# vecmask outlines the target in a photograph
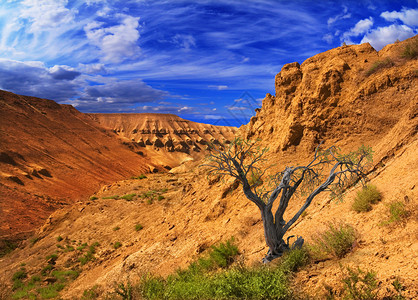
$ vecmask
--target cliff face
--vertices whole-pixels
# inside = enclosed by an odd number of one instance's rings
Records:
[[[189,121],[172,114],[162,114],[145,113],[141,114],[88,114],[105,128],[111,130],[119,136],[124,142],[145,155],[152,158],[155,162],[167,167],[171,168],[190,158],[195,159],[202,158],[206,153],[207,143],[223,143],[228,142],[234,138],[237,128],[233,127],[220,126],[216,126]]]
[[[377,52],[368,44],[344,46],[313,56],[300,64],[296,62],[285,65],[275,79],[276,95],[267,94],[263,102],[262,107],[246,126],[241,129],[241,134],[250,139],[260,138],[270,145],[270,149],[277,152],[294,149],[311,151],[321,141],[332,143],[354,140],[361,144],[361,139],[377,141],[404,118],[412,118],[416,115],[418,64],[417,59],[406,59],[402,57],[402,51],[407,43],[417,43],[418,36],[404,42],[390,45]]]

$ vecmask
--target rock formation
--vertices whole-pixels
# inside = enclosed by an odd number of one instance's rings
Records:
[[[185,158],[190,157],[197,159],[201,158],[206,154],[206,143],[218,143],[218,141],[228,142],[234,138],[237,128],[224,126],[217,126],[189,121],[172,114],[143,113],[141,114],[126,114],[117,113],[113,114],[89,114],[89,116],[98,122],[105,128],[111,130],[119,136],[124,142],[129,144],[135,148],[139,147],[141,152],[159,162],[170,167],[174,167],[181,163]],[[155,159],[156,155],[160,158]]]

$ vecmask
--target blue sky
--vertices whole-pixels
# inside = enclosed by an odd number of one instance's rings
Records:
[[[404,40],[418,33],[418,0],[402,1],[277,1],[261,0],[189,1],[177,0],[173,1],[147,0],[140,1],[92,0],[0,0],[0,88],[20,94],[35,96],[73,105],[82,112],[150,112],[173,113],[187,119],[220,124],[226,120],[232,125],[247,122],[255,107],[259,106],[266,93],[274,93],[274,77],[284,64],[296,61],[301,63],[308,57],[341,45],[368,42],[377,50],[397,39]]]

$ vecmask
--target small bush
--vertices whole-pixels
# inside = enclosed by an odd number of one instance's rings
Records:
[[[133,288],[130,282],[129,282],[125,285],[124,283],[120,283],[116,285],[114,292],[116,294],[122,297],[122,299],[127,300],[132,300],[133,298]]]
[[[392,283],[392,285],[394,288],[397,294],[394,298],[394,299],[398,300],[402,300],[406,298],[402,295],[402,292],[405,288],[401,283],[399,278],[396,278]]]
[[[132,176],[131,179],[139,179],[139,180],[147,178],[148,177],[143,174],[140,175],[135,177],[136,176]]]
[[[81,299],[83,300],[96,299],[99,297],[98,286],[96,285],[91,288],[84,291]]]
[[[74,247],[70,245],[66,245],[65,250],[64,248],[64,252],[70,252],[75,251]]]
[[[84,243],[82,244],[76,248],[77,250],[81,251],[88,246],[87,243]]]
[[[60,242],[64,239],[60,236],[59,236],[55,239],[59,242]]]
[[[378,191],[376,186],[372,185],[367,185],[362,188],[362,190],[357,192],[357,195],[352,205],[352,209],[357,212],[363,212],[370,211],[372,207],[371,204],[374,204],[380,201],[382,197],[380,192]]]
[[[415,40],[406,44],[401,55],[403,57],[409,59],[413,59],[417,57],[418,55],[418,41],[416,38]]]
[[[376,273],[372,271],[365,272],[358,268],[355,271],[347,267],[348,275],[342,279],[346,296],[345,299],[362,300],[368,300],[377,299],[377,291],[378,283],[376,279]]]
[[[132,201],[133,199],[136,195],[137,194],[133,193],[131,194],[127,194],[121,197],[121,199],[127,200],[128,201]]]
[[[118,195],[114,195],[112,196],[102,197],[102,199],[112,199],[116,200],[120,198],[119,197]]]
[[[384,59],[386,60],[378,61],[376,61],[369,69],[366,73],[366,76],[369,76],[374,73],[382,69],[392,67],[394,64],[392,60],[388,58]]]
[[[92,201],[96,200],[99,198],[96,196],[91,196],[90,199]]]
[[[79,260],[81,264],[82,265],[83,265],[95,259],[94,255],[96,251],[96,247],[100,245],[99,244],[97,241],[90,246],[87,252],[84,256],[80,257]]]
[[[356,239],[354,228],[347,224],[336,225],[329,222],[327,230],[314,236],[313,244],[309,246],[310,249],[314,257],[321,258],[327,257],[329,255],[341,258],[351,250]]]
[[[44,276],[48,276],[54,267],[52,266],[54,265],[49,264],[48,265],[44,267],[41,271],[41,275]]]
[[[32,237],[30,240],[30,242],[32,246],[36,243],[42,238],[39,237]]]
[[[56,282],[58,283],[56,283],[52,284],[45,287],[39,288],[38,291],[42,298],[44,299],[48,299],[55,298],[59,296],[59,291],[63,290],[65,286],[65,284]]]
[[[117,249],[121,247],[122,245],[123,244],[119,242],[115,242],[113,245],[114,249]]]
[[[53,262],[54,262],[58,259],[58,255],[55,253],[52,254],[47,256],[46,257],[47,262],[49,260],[51,260]]]
[[[143,228],[144,227],[140,224],[136,224],[135,226],[135,230],[138,231],[142,230]]]
[[[406,208],[404,203],[400,201],[394,201],[388,204],[389,215],[389,219],[387,220],[382,222],[383,225],[388,225],[392,223],[396,223],[401,221],[407,217],[408,217],[409,213]]]
[[[121,229],[119,228],[121,227],[117,226],[112,229],[113,231],[117,231]]]
[[[157,200],[160,201],[166,198],[162,195],[158,195]]]
[[[231,240],[226,241],[226,243],[221,243],[217,246],[211,246],[212,250],[209,254],[210,259],[214,262],[213,263],[216,267],[225,268],[232,264],[234,261],[234,259],[239,253],[238,247],[234,244],[234,238],[229,239]]]
[[[13,274],[12,279],[14,281],[21,280],[27,278],[27,273],[25,269],[26,268],[21,268],[21,269]]]
[[[287,252],[284,255],[281,259],[281,267],[284,271],[289,272],[295,272],[300,268],[308,264],[310,260],[309,254],[306,248],[302,247],[303,248],[297,249],[297,248]]]

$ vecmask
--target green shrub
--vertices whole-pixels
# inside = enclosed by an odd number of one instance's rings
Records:
[[[67,244],[64,250],[64,252],[71,252],[75,250],[73,246]]]
[[[166,198],[162,195],[158,195],[157,200],[160,201]]]
[[[353,270],[347,267],[348,275],[342,279],[346,296],[345,299],[362,300],[368,300],[377,299],[377,291],[378,283],[376,279],[376,273],[372,271],[367,272],[363,271],[358,267],[357,270]]]
[[[119,228],[121,227],[117,226],[112,229],[113,231],[117,231],[121,229]]]
[[[260,267],[247,267],[243,264],[231,265],[224,267],[223,263],[230,260],[221,259],[221,264],[217,263],[218,259],[214,259],[214,257],[229,257],[232,255],[237,255],[239,251],[233,244],[233,238],[225,243],[211,247],[210,253],[189,265],[187,269],[178,271],[166,279],[158,276],[147,275],[143,277],[139,285],[139,290],[143,299],[291,299],[292,296],[289,284],[289,279],[292,273],[308,262],[308,256],[307,251],[303,248],[290,251],[281,258],[278,265],[274,266],[270,265],[264,265]],[[214,252],[218,254],[210,256]],[[216,272],[213,267],[217,268]]]
[[[49,275],[52,269],[54,268],[53,265],[49,264],[48,265],[44,267],[41,271],[41,275],[44,276],[45,276]]]
[[[280,264],[283,271],[290,272],[295,272],[300,268],[308,264],[310,260],[309,254],[306,248],[303,247],[299,249],[297,248],[292,250],[285,253],[281,259],[281,264]]]
[[[131,194],[127,194],[121,197],[121,199],[127,200],[128,201],[132,201],[133,199],[136,195],[137,194],[133,193]]]
[[[63,290],[65,286],[65,284],[56,282],[56,283],[45,286],[47,287],[42,287],[37,290],[43,299],[48,299],[55,298],[59,296],[59,291]]]
[[[39,237],[32,237],[30,240],[30,242],[32,246],[36,243],[42,238]]]
[[[401,283],[399,278],[396,278],[392,283],[392,285],[394,288],[397,294],[394,298],[394,299],[398,300],[402,300],[406,298],[402,295],[402,292],[404,289],[405,288]]]
[[[96,196],[91,196],[90,199],[92,201],[96,200],[99,198]]]
[[[121,247],[122,245],[123,244],[119,242],[115,242],[113,245],[114,249],[117,249]]]
[[[264,266],[255,268],[247,267],[236,267],[224,269],[220,272],[190,273],[186,276],[182,274],[177,273],[168,277],[166,280],[160,277],[148,275],[142,278],[139,289],[143,298],[148,299],[291,299],[291,291],[289,285],[289,275],[280,265],[275,267]]]
[[[394,64],[392,60],[388,58],[384,59],[386,60],[378,61],[376,61],[369,69],[366,73],[366,76],[369,76],[374,73],[382,69],[392,67]]]
[[[81,299],[86,300],[93,299],[97,299],[99,297],[98,286],[96,285],[91,288],[84,291]]]
[[[65,282],[68,279],[74,280],[79,276],[79,272],[74,270],[55,270],[51,272],[52,277],[58,278],[56,279],[61,282]]]
[[[122,297],[122,299],[126,300],[130,300],[134,299],[133,296],[133,288],[130,282],[129,282],[125,285],[124,283],[120,283],[116,285],[114,293]]]
[[[112,196],[102,197],[102,199],[112,199],[116,200],[120,198],[119,197],[118,195],[114,195]]]
[[[12,277],[12,281],[22,280],[23,279],[27,278],[27,273],[25,269],[26,268],[21,268],[20,270],[14,273]]]
[[[409,213],[406,208],[404,203],[400,201],[394,201],[388,204],[389,216],[388,220],[382,222],[382,225],[386,225],[399,222],[407,217],[408,217]]]
[[[144,227],[140,224],[136,224],[135,226],[135,230],[138,231],[142,230],[143,228]]]
[[[418,41],[416,38],[415,40],[408,43],[405,46],[402,53],[401,54],[402,57],[409,59],[413,59],[417,57],[418,55]]]
[[[132,176],[131,179],[144,179],[148,177],[143,174],[140,175],[135,177],[136,176]]]
[[[363,212],[370,211],[372,207],[371,204],[374,204],[380,201],[382,197],[380,192],[378,191],[376,186],[372,185],[367,185],[362,188],[362,190],[357,192],[357,195],[352,205],[352,209],[357,212]]]
[[[46,257],[47,262],[49,260],[51,260],[53,262],[54,262],[58,259],[58,255],[55,253],[52,254],[47,256]]]
[[[59,242],[61,242],[63,239],[60,235],[55,239]]]
[[[87,252],[84,256],[80,257],[79,260],[81,264],[82,265],[83,265],[95,259],[94,255],[96,251],[96,247],[100,245],[99,244],[97,241],[90,246]]]
[[[350,251],[356,239],[354,228],[347,224],[342,224],[336,225],[329,222],[327,231],[320,233],[313,237],[313,243],[309,247],[314,257],[319,258],[324,258],[331,255],[340,258],[342,257]]]
[[[88,246],[87,243],[84,243],[82,244],[76,248],[77,250],[81,251]]]
[[[210,259],[214,262],[213,263],[216,267],[225,268],[232,264],[234,261],[234,259],[239,253],[238,247],[234,244],[234,238],[229,239],[231,240],[226,241],[226,243],[221,243],[217,246],[211,246],[212,250],[209,254]]]

